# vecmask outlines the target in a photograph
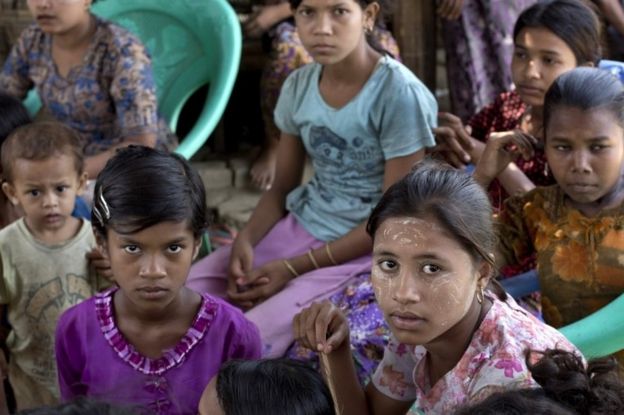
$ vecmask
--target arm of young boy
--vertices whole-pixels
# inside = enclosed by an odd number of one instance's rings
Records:
[[[336,413],[342,415],[404,415],[410,407],[411,402],[399,402],[385,396],[371,384],[364,391],[359,383],[354,365],[350,347],[350,337],[348,323],[341,311],[328,300],[321,303],[315,303],[294,317],[293,322],[293,329],[295,337],[302,345],[319,353],[323,372],[336,406]]]

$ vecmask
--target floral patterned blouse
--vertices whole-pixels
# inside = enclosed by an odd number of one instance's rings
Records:
[[[546,322],[555,327],[560,327],[576,321],[603,307],[624,292],[624,205],[591,218],[566,205],[564,193],[558,185],[534,189],[525,195],[508,199],[503,213],[499,218],[500,252],[508,262],[532,252],[537,252],[537,267],[540,281],[543,315]]]
[[[373,377],[374,386],[382,393],[395,400],[414,402],[408,414],[451,414],[461,406],[477,402],[496,392],[514,388],[534,387],[536,383],[532,378],[526,364],[527,352],[557,348],[580,353],[562,334],[541,322],[519,306],[510,298],[504,301],[498,299],[493,293],[485,293],[493,304],[478,328],[464,354],[452,370],[447,373],[433,385],[429,383],[426,357],[427,351],[423,346],[411,346],[397,342],[393,335],[385,351],[384,357]],[[536,361],[540,354],[533,353],[530,358]]]
[[[158,147],[171,149],[177,144],[177,140],[157,113],[157,101],[150,57],[141,42],[129,32],[107,21],[95,18],[97,28],[92,42],[80,66],[72,68],[66,77],[61,76],[53,60],[51,51],[52,39],[35,24],[24,30],[8,57],[0,74],[0,90],[23,100],[30,89],[36,88],[45,109],[56,119],[69,125],[80,133],[85,143],[85,154],[89,156],[97,154],[121,142],[128,137],[146,134],[157,134]]]

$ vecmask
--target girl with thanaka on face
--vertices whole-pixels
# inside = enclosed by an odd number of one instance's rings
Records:
[[[600,69],[578,68],[559,77],[546,94],[544,110],[545,153],[556,184],[548,187],[539,187],[524,195],[508,199],[499,220],[499,254],[496,261],[501,265],[536,252],[544,319],[551,326],[560,327],[579,320],[604,306],[624,292],[624,265],[621,258],[624,252],[624,184],[622,178],[624,163],[624,88],[619,80],[609,73]],[[486,188],[497,174],[517,157],[530,158],[533,154],[533,143],[525,136],[514,134],[494,136],[488,143],[475,172],[475,178]]]
[[[126,30],[91,13],[90,6],[98,0],[26,0],[35,22],[22,32],[0,71],[0,91],[22,100],[33,87],[41,99],[44,110],[56,120],[66,124],[78,132],[83,140],[86,172],[94,179],[118,147],[133,144],[173,148],[177,143],[175,136],[170,132],[163,119],[158,116],[156,94],[150,56],[138,38]]]
[[[245,318],[239,310],[207,294],[199,294],[184,286],[193,259],[197,255],[207,219],[205,190],[199,176],[181,156],[141,146],[130,146],[118,151],[98,176],[93,211],[93,228],[102,254],[110,263],[110,269],[115,286],[68,310],[59,321],[56,332],[56,359],[58,366],[60,392],[63,400],[84,396],[112,403],[138,407],[147,412],[161,415],[195,413],[203,390],[225,361],[232,359],[251,359],[260,357],[261,345],[257,328]]]
[[[372,280],[378,302],[392,333],[388,346],[370,384],[362,391],[355,375],[349,342],[349,328],[341,311],[328,302],[314,304],[294,318],[295,336],[310,348],[326,355],[324,370],[335,393],[340,414],[415,414],[424,413],[447,414],[464,404],[480,400],[497,391],[535,385],[524,358],[526,350],[544,350],[557,347],[570,351],[576,350],[560,333],[542,323],[520,307],[497,286],[489,284],[493,271],[493,254],[495,243],[491,206],[484,190],[466,173],[432,162],[423,162],[403,179],[388,189],[370,217],[367,229],[373,240]]]
[[[330,297],[370,268],[371,241],[366,234],[364,223],[383,190],[407,173],[413,164],[423,156],[425,146],[433,144],[431,130],[437,111],[435,99],[422,83],[405,67],[390,57],[383,56],[367,42],[366,35],[373,27],[380,7],[378,2],[367,0],[291,0],[300,39],[316,62],[293,72],[283,87],[274,117],[282,132],[279,144],[275,182],[270,190],[264,193],[250,220],[239,234],[231,247],[222,248],[193,266],[188,285],[198,291],[224,296],[247,311],[246,316],[259,327],[267,357],[282,356],[294,339],[291,324],[292,316],[312,301]],[[306,157],[311,159],[315,173],[308,183],[300,185]]]
[[[598,19],[591,9],[580,0],[548,0],[539,2],[523,11],[515,25],[513,35],[515,47],[511,64],[511,71],[515,90],[503,93],[493,102],[471,118],[465,127],[460,119],[450,114],[442,114],[439,119],[440,127],[435,130],[437,140],[445,150],[448,161],[457,166],[462,166],[467,163],[478,163],[488,138],[511,133],[531,135],[537,139],[532,157],[526,160],[516,160],[499,173],[489,189],[493,206],[499,210],[507,196],[525,192],[537,185],[551,185],[555,180],[548,170],[543,148],[544,129],[542,117],[545,93],[558,76],[578,66],[596,66],[601,57],[600,25]]]

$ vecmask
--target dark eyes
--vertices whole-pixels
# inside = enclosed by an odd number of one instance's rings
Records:
[[[378,263],[379,268],[383,271],[389,273],[396,272],[399,266],[397,262],[393,260],[383,260]],[[443,269],[441,267],[435,264],[430,263],[426,263],[421,266],[420,271],[424,274],[432,275],[438,273]]]
[[[440,267],[434,264],[426,264],[422,267],[422,271],[426,274],[434,274],[440,271],[441,269]]]
[[[141,250],[139,246],[137,245],[125,245],[123,248],[125,252],[129,253],[130,254],[135,254],[140,252]],[[183,248],[183,246],[178,244],[173,244],[167,247],[167,252],[170,253],[175,254],[180,252]]]
[[[122,248],[128,253],[133,254],[140,252],[140,248],[136,245],[127,245]]]
[[[379,263],[379,267],[384,271],[389,272],[394,270],[397,266],[396,262],[391,260],[384,260]]]
[[[182,246],[177,244],[173,244],[168,247],[168,251],[171,253],[178,253],[182,250]]]

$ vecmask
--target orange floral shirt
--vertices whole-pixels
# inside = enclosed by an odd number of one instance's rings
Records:
[[[564,193],[558,185],[546,187],[539,187],[523,196],[509,198],[499,219],[500,252],[508,263],[515,262],[533,252],[537,253],[537,266],[540,282],[544,320],[554,327],[561,327],[581,319],[606,305],[624,292],[624,205],[591,218],[564,204]]]

